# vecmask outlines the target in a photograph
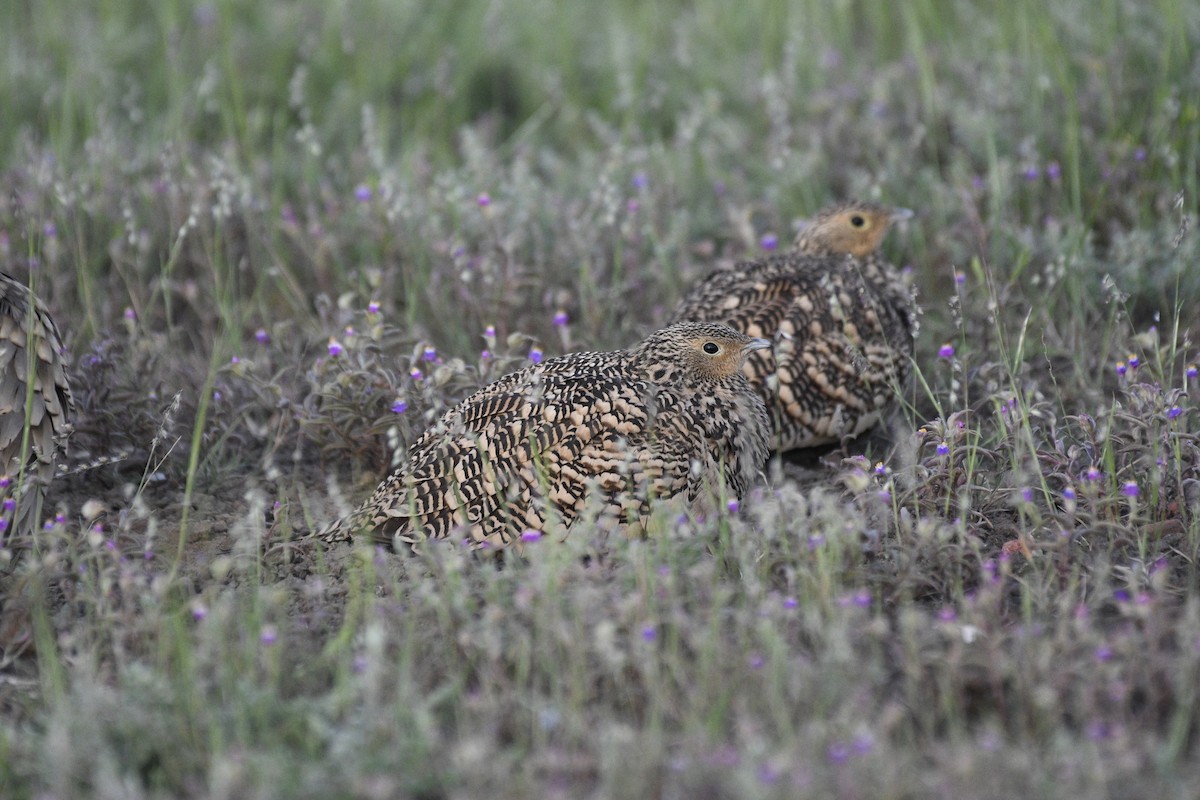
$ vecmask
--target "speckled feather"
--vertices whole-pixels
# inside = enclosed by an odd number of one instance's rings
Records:
[[[16,518],[9,522],[13,533],[28,533],[38,525],[35,516],[45,485],[53,475],[56,452],[66,432],[73,403],[65,366],[61,336],[43,304],[33,296],[25,284],[6,274],[0,272],[0,472],[15,482],[24,469],[26,492],[18,498]],[[29,430],[29,449],[24,448],[26,425]]]
[[[698,320],[721,322],[750,335],[772,339],[774,348],[753,353],[743,369],[767,405],[772,427],[771,448],[784,451],[833,443],[862,433],[879,422],[910,375],[917,311],[910,289],[878,250],[892,223],[912,213],[853,200],[821,211],[797,238],[792,252],[743,263],[711,274],[688,293],[673,314],[673,321]]]
[[[410,447],[407,462],[389,476],[357,511],[320,533],[327,543],[347,540],[366,530],[382,545],[461,535],[477,546],[503,547],[527,530],[542,531],[556,520],[566,527],[583,514],[593,512],[618,524],[637,522],[648,510],[649,499],[682,495],[691,503],[722,479],[731,495],[741,496],[767,457],[768,425],[765,408],[739,370],[748,352],[768,345],[720,325],[691,323],[663,329],[628,351],[578,353],[548,360],[500,378],[450,409]],[[716,344],[716,356],[702,348]]]

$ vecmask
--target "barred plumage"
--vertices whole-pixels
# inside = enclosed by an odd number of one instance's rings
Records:
[[[38,525],[44,489],[54,473],[57,450],[68,429],[68,416],[73,412],[73,402],[66,371],[61,336],[45,307],[23,282],[0,272],[0,470],[1,494],[15,501],[15,508],[4,512],[5,530],[0,532],[0,542],[7,546],[18,536],[32,532]]]
[[[526,530],[542,531],[556,519],[565,527],[590,510],[618,524],[637,522],[648,510],[648,499],[681,495],[691,502],[722,481],[733,496],[741,496],[767,458],[768,423],[765,408],[740,371],[748,354],[770,344],[716,324],[689,323],[662,329],[627,351],[574,353],[526,367],[481,389],[447,412],[411,446],[407,462],[386,479],[359,509],[319,534],[328,543],[347,540],[360,531],[370,531],[376,542],[416,544],[424,539],[462,535],[476,546],[504,547]]]
[[[825,209],[798,235],[792,252],[736,264],[732,269],[716,271],[692,288],[674,312],[673,321],[698,320],[721,322],[752,336],[772,339],[773,348],[752,354],[743,370],[766,404],[772,423],[771,448],[783,451],[832,443],[861,434],[879,422],[910,374],[917,310],[910,291],[893,266],[882,259],[878,249],[893,222],[910,217],[912,212],[859,201],[852,201]]]

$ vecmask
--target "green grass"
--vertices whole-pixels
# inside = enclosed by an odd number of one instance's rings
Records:
[[[69,475],[48,496],[60,514],[6,589],[5,609],[25,609],[36,653],[0,667],[0,795],[7,797],[624,797],[1191,797],[1197,781],[1196,685],[1200,674],[1200,460],[1195,447],[1200,278],[1196,227],[1200,145],[1200,7],[1184,0],[1017,3],[998,16],[987,3],[921,2],[582,3],[512,2],[21,3],[1,7],[0,268],[34,280],[68,338],[78,405]],[[354,505],[436,413],[529,355],[628,346],[662,323],[689,284],[722,260],[757,255],[767,233],[788,242],[799,219],[847,195],[916,209],[918,215],[884,247],[913,274],[925,311],[895,449],[844,460],[803,484],[777,472],[733,513],[702,521],[661,517],[646,541],[609,541],[605,560],[582,563],[597,534],[579,527],[562,546],[538,541],[498,570],[447,545],[416,558],[317,550],[291,540]]]

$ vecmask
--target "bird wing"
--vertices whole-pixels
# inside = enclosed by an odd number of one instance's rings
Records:
[[[0,274],[0,457],[3,461],[0,471],[14,468],[13,459],[19,459],[24,430],[28,427],[37,459],[49,466],[57,447],[56,439],[66,432],[68,415],[73,407],[62,351],[61,335],[45,308],[31,294],[26,286],[7,275]],[[30,367],[35,371],[32,379],[34,391],[30,394]]]
[[[566,523],[575,517],[591,485],[611,483],[619,439],[641,437],[645,415],[644,386],[630,376],[610,354],[581,354],[600,358],[559,358],[506,376],[476,392],[445,414],[411,446],[406,463],[386,479],[358,511],[323,534],[327,541],[344,540],[358,530],[371,529],[379,542],[390,542],[392,535],[420,525],[428,536],[442,537],[458,526],[472,527],[472,535],[481,539],[499,531],[542,526],[549,503]]]
[[[778,331],[781,323],[798,297],[810,282],[805,275],[782,271],[776,262],[743,262],[734,268],[713,273],[683,300],[673,316],[673,320],[720,321],[751,336],[770,338]]]

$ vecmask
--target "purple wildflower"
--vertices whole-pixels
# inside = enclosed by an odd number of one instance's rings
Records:
[[[937,445],[936,451],[937,455],[942,456],[948,455],[950,449],[947,443],[942,442]]]
[[[1145,160],[1147,153],[1146,148],[1138,146],[1140,147],[1136,148],[1133,154],[1134,160],[1140,162]]]
[[[738,499],[730,499],[727,503],[727,509],[729,513],[734,514],[738,513],[740,506]]]
[[[265,329],[261,328],[255,332],[255,338],[258,343],[264,345],[270,343],[270,337],[268,333]]]
[[[756,772],[757,777],[760,783],[768,786],[776,784],[781,777],[781,771],[769,763],[765,762],[760,764]]]
[[[776,235],[772,233],[767,233],[762,236],[760,240],[760,245],[764,250],[771,251],[775,249],[778,245],[778,239]]]
[[[783,601],[783,605],[785,609],[795,609],[798,605],[796,598],[792,596],[787,596]]]
[[[337,340],[330,338],[328,346],[328,354],[332,357],[338,357],[343,351],[343,347]]]
[[[1186,367],[1185,376],[1189,379],[1196,379],[1200,374],[1200,370],[1195,364],[1191,364]]]
[[[1040,170],[1035,166],[1030,166],[1024,170],[1023,177],[1028,181],[1032,181],[1037,180],[1040,176]]]
[[[1097,661],[1104,663],[1112,659],[1114,654],[1111,648],[1107,644],[1102,644],[1095,649],[1094,656]]]
[[[955,349],[953,345],[949,343],[945,343],[938,349],[938,356],[943,359],[952,359],[955,353]]]
[[[540,363],[543,359],[543,353],[541,349],[534,347],[529,351],[529,360],[534,363]]]
[[[1133,481],[1127,481],[1122,488],[1122,493],[1128,497],[1135,498],[1139,496],[1140,492],[1138,484]]]
[[[1102,475],[1101,471],[1095,465],[1091,466],[1085,471],[1084,476],[1085,480],[1092,482],[1098,481]]]
[[[381,307],[379,301],[373,300],[368,303],[367,309],[367,313],[372,315],[379,314]]]
[[[491,200],[490,196],[486,193],[480,193],[476,199],[477,205],[482,208],[485,208],[491,205]]]
[[[634,187],[638,189],[645,189],[648,185],[648,177],[646,173],[642,171],[634,172],[631,182]]]
[[[553,325],[561,327],[567,325],[570,320],[566,311],[560,310],[556,312],[553,318]]]
[[[1046,176],[1052,180],[1058,180],[1061,176],[1061,167],[1057,161],[1051,161],[1046,167]]]
[[[641,632],[642,639],[649,642],[655,641],[657,633],[656,628],[653,624],[649,624],[644,626]]]
[[[368,202],[372,197],[372,191],[371,187],[365,184],[359,184],[355,189],[354,193],[356,198],[360,202]]]
[[[539,540],[542,536],[542,532],[532,529],[525,529],[521,535],[521,540],[524,542],[534,542]]]
[[[391,408],[392,412],[398,414],[402,414],[407,410],[408,406],[406,401],[402,399],[398,399],[392,404]]]
[[[267,624],[262,627],[260,634],[260,642],[266,646],[270,646],[276,643],[278,635],[276,627],[270,624]]]
[[[1182,413],[1182,409],[1177,405],[1171,407],[1166,414],[1168,419],[1174,419],[1178,417]]]

